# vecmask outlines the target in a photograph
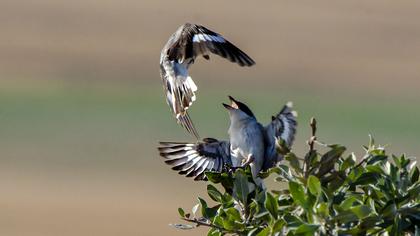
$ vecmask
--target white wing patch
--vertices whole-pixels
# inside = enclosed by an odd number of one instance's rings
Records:
[[[197,87],[196,85],[190,76],[188,76],[186,80],[186,82],[189,86],[193,92],[197,91]]]
[[[197,34],[193,36],[193,42],[208,41],[223,43],[226,42],[224,38],[218,35],[199,34],[198,34]]]

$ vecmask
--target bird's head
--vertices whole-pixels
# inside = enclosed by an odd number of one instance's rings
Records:
[[[243,119],[248,118],[255,118],[255,116],[248,106],[241,102],[237,100],[230,96],[228,96],[231,102],[231,104],[230,105],[223,103],[223,105],[228,111],[231,118]]]

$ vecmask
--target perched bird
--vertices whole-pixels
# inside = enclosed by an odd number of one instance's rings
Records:
[[[161,52],[160,63],[160,72],[163,83],[164,91],[166,94],[166,100],[177,121],[190,133],[198,139],[199,137],[197,132],[187,110],[196,99],[195,92],[198,90],[196,85],[189,75],[188,70],[190,65],[194,63],[195,59],[199,56],[202,56],[209,61],[211,53],[221,56],[241,66],[251,66],[256,63],[246,54],[219,34],[212,31],[200,25],[186,23],[178,28],[176,32],[171,36]]]
[[[231,123],[229,129],[229,141],[221,141],[211,138],[207,138],[200,142],[194,143],[172,142],[160,142],[161,146],[158,148],[160,155],[166,159],[165,162],[180,174],[189,177],[194,177],[194,180],[207,180],[204,172],[209,171],[223,172],[228,170],[232,167],[239,167],[250,165],[254,176],[261,171],[272,167],[284,157],[276,151],[276,144],[277,140],[284,140],[286,147],[290,148],[294,140],[297,125],[296,116],[296,112],[292,110],[292,103],[287,103],[277,115],[272,117],[272,121],[264,127],[258,122],[250,109],[244,104],[230,97],[231,105],[222,104],[228,109]]]
[[[240,102],[229,96],[232,105],[222,104],[228,111],[230,119],[230,126],[228,131],[230,143],[230,150],[232,165],[234,167],[245,167],[246,165],[250,165],[252,174],[256,181],[256,177],[263,167],[265,147],[264,142],[264,130],[262,125],[258,123],[255,116],[249,108],[244,103]]]

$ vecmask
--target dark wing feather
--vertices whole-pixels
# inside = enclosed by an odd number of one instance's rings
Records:
[[[231,165],[230,156],[230,147],[228,141],[219,141],[215,139],[205,139],[201,142],[195,143],[163,142],[160,142],[161,147],[157,147],[161,156],[165,158],[165,163],[172,166],[172,169],[178,171],[178,173],[187,177],[194,177],[194,180],[206,180],[205,171],[215,171],[219,172],[223,171],[225,165]]]
[[[192,48],[192,40],[194,32],[191,30],[192,24],[187,23],[185,24],[179,28],[175,34],[177,38],[176,39],[170,46],[167,50],[167,55],[169,60],[173,61],[175,60],[180,63],[184,62],[187,58],[191,58],[193,57]]]
[[[232,62],[236,63],[241,66],[251,66],[255,64],[254,60],[241,50],[218,33],[212,31],[201,25],[192,24],[186,23],[179,30],[177,40],[168,48],[167,53],[169,60],[176,60],[181,63],[190,58],[193,60],[198,56],[202,55],[204,58],[209,59],[209,54],[211,53],[216,54],[227,59]]]
[[[189,30],[191,33],[187,34],[191,40],[193,48],[192,52],[194,57],[201,55],[209,57],[208,56],[209,53],[213,53],[225,58],[230,61],[236,63],[241,66],[251,66],[255,64],[254,60],[241,50],[218,33],[212,31],[203,26],[197,25],[192,25]]]

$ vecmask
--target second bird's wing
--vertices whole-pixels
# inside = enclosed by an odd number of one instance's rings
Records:
[[[176,60],[180,63],[189,58],[195,59],[197,56],[201,55],[207,59],[209,59],[209,54],[213,53],[227,59],[232,62],[236,63],[241,66],[251,66],[255,64],[254,60],[241,50],[219,34],[210,30],[203,26],[199,25],[186,23],[182,28],[181,34],[178,40],[168,48],[167,55],[170,60]]]
[[[272,121],[265,127],[265,136],[266,150],[264,168],[262,169],[267,169],[275,165],[279,161],[281,160],[282,156],[277,154],[276,148],[276,144],[277,140],[283,140],[288,148],[291,148],[295,137],[297,125],[297,114],[292,108],[292,102],[288,102],[277,115],[272,117]]]
[[[207,179],[204,173],[207,171],[211,171],[222,172],[226,165],[231,166],[230,153],[230,144],[226,141],[219,141],[215,139],[207,138],[201,142],[193,143],[169,142],[160,142],[161,147],[157,147],[161,156],[165,158],[165,163],[172,166],[172,170],[178,171],[178,173],[187,177],[194,177],[194,180],[207,180]]]

